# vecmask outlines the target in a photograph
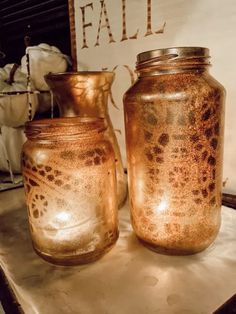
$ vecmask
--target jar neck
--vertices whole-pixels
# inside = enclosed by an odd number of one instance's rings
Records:
[[[58,103],[61,117],[87,116],[94,117],[102,117],[108,114],[107,104],[108,98],[115,75],[114,72],[102,71],[81,71],[79,72],[51,73],[46,75],[45,79],[50,88],[57,103]]]
[[[58,142],[65,141],[93,140],[97,140],[103,137],[106,129],[105,123],[103,118],[95,118],[69,117],[67,118],[47,119],[28,122],[25,125],[25,131],[26,135],[29,140],[42,141]]]
[[[136,69],[139,76],[149,76],[156,75],[177,73],[188,72],[200,73],[207,72],[210,65],[209,59],[210,57],[208,48],[194,47],[175,47],[177,48],[156,49],[158,50],[149,51],[139,54],[137,58]]]

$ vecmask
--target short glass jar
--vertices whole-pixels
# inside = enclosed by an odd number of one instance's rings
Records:
[[[35,121],[26,123],[26,135],[28,139],[23,147],[22,158],[22,168],[31,235],[34,249],[44,259],[55,264],[70,265],[92,262],[106,253],[115,243],[118,237],[117,205],[114,151],[109,141],[104,138],[105,125],[103,119],[95,118],[79,118],[61,118]]]
[[[182,255],[195,253],[203,250],[213,242],[220,228],[221,189],[222,185],[222,165],[224,122],[224,107],[225,89],[208,73],[209,61],[209,49],[199,47],[178,47],[150,51],[139,54],[137,64],[138,79],[135,83],[126,93],[124,97],[124,105],[128,167],[129,192],[131,211],[132,225],[139,239],[148,247],[158,252],[170,254]]]

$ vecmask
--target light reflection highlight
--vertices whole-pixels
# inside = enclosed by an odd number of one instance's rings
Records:
[[[157,213],[161,213],[165,211],[166,210],[167,210],[168,205],[168,201],[166,197],[165,198],[164,197],[156,207],[155,210]]]

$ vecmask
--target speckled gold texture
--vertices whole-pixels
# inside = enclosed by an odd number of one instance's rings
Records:
[[[124,103],[128,165],[129,188],[132,224],[135,232],[142,242],[153,250],[169,254],[190,254],[198,252],[209,246],[215,238],[220,228],[221,191],[224,117],[224,89],[217,81],[210,76],[202,59],[187,59],[182,57],[177,63],[168,61],[159,62],[154,67],[151,63],[140,71],[138,80],[125,95]],[[164,66],[166,72],[162,72]]]
[[[34,247],[37,253],[50,262],[63,265],[70,265],[90,262],[95,260],[107,252],[115,243],[118,237],[116,188],[114,152],[109,141],[105,140],[104,133],[105,127],[103,119],[90,118],[64,118],[31,122],[26,125],[26,133],[28,140],[23,147],[22,160],[22,168],[31,235]]]
[[[44,77],[50,87],[59,105],[60,113],[60,117],[72,117],[76,116],[87,117],[103,117],[107,126],[105,133],[105,135],[112,144],[115,154],[117,181],[117,188],[118,204],[120,208],[125,201],[127,194],[127,184],[122,163],[119,147],[109,115],[108,110],[108,97],[111,91],[111,86],[115,75],[113,72],[103,71],[83,71],[79,72],[72,72],[53,74],[49,74]]]

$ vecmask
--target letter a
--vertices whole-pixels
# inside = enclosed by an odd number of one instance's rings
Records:
[[[100,32],[102,28],[107,28],[109,37],[109,43],[115,42],[115,40],[113,38],[110,26],[107,12],[105,2],[104,0],[100,0],[101,8],[99,24],[97,36],[97,40],[96,41],[95,46],[99,46],[99,44]],[[104,13],[105,20],[105,24],[101,25],[102,21],[103,13]]]

